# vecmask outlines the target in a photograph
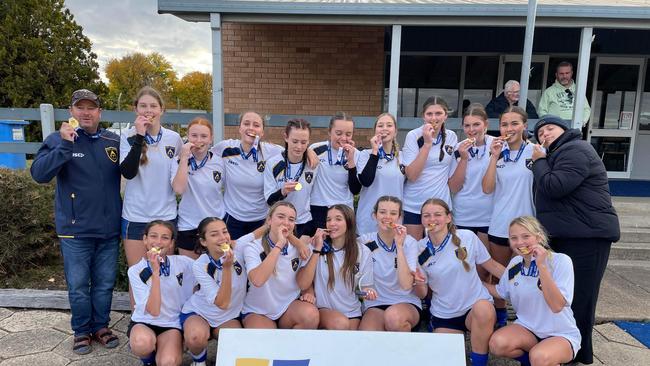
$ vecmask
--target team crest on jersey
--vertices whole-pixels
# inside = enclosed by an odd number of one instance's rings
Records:
[[[360,262],[359,264],[358,262],[354,264],[353,273],[356,274],[359,272],[360,268]]]
[[[165,146],[165,152],[167,156],[171,159],[175,156],[175,147],[173,146]]]
[[[452,155],[453,151],[453,147],[450,145],[445,145],[444,148],[445,152],[449,155]]]
[[[265,168],[265,161],[260,161],[258,162],[257,163],[257,171],[261,173],[264,172]]]
[[[221,179],[221,172],[217,171],[213,171],[213,178],[216,183],[219,183]]]
[[[106,146],[105,151],[109,159],[114,163],[116,163],[118,159],[118,155],[117,148],[110,146],[112,147],[107,147]]]
[[[237,275],[241,275],[241,274],[243,271],[243,269],[241,265],[238,261],[235,261],[233,264],[233,268],[234,268]]]
[[[299,259],[297,258],[293,258],[291,261],[292,270],[295,272],[298,270],[299,263]]]
[[[305,180],[309,185],[312,182],[313,178],[313,172],[305,172]]]
[[[533,165],[533,161],[532,158],[529,158],[525,160],[526,166],[529,170],[532,170]]]
[[[179,286],[182,286],[183,282],[183,274],[182,272],[177,275],[176,274],[176,278],[178,282]]]

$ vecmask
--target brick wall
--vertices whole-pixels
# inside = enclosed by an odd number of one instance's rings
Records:
[[[355,116],[375,116],[381,113],[383,89],[384,51],[384,27],[312,25],[283,25],[223,23],[224,103],[225,113],[239,113],[244,110],[254,110],[267,114],[330,115],[339,110],[345,111]]]

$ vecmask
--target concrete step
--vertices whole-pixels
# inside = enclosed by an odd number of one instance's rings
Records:
[[[619,215],[619,221],[621,228],[645,228],[650,229],[650,212],[644,215]]]
[[[616,260],[629,261],[633,260],[638,261],[650,261],[650,243],[633,243],[617,242],[612,245],[610,253],[610,260]]]
[[[612,202],[618,214],[623,216],[628,215],[637,215],[650,214],[650,198],[644,197],[615,197]]]
[[[646,228],[640,227],[639,228],[621,227],[621,237],[619,241],[625,243],[650,243],[650,228]]]

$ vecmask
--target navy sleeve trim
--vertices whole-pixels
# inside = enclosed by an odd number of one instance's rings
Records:
[[[142,149],[144,142],[144,136],[137,134],[133,136],[126,139],[128,140],[132,139],[129,143],[131,147],[130,151],[120,165],[120,171],[122,175],[127,179],[133,179],[137,175],[139,166]]]

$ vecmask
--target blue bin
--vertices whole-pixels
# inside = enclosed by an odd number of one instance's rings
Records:
[[[24,126],[30,123],[22,120],[0,120],[0,142],[24,142],[25,140]],[[13,169],[24,169],[26,166],[26,155],[24,154],[0,152],[0,167],[3,167]]]

